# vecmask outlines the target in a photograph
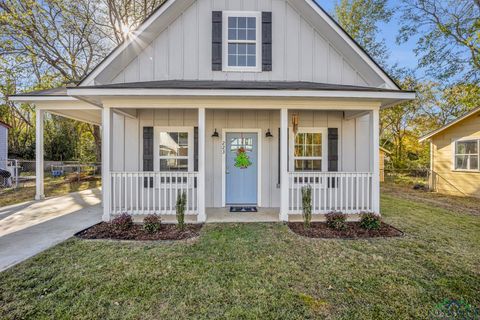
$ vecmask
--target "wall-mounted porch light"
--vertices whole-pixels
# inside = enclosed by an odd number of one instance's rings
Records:
[[[218,138],[219,136],[219,134],[216,128],[215,127],[214,133],[212,135],[213,138]]]
[[[268,129],[265,135],[266,138],[273,138],[273,136],[270,130],[271,129]]]

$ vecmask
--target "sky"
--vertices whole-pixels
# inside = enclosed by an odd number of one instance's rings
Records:
[[[386,44],[390,52],[390,56],[388,60],[389,65],[393,65],[397,63],[399,67],[404,67],[412,69],[416,69],[417,63],[417,59],[414,53],[415,44],[415,40],[411,40],[406,43],[399,45],[396,44],[396,38],[398,34],[400,26],[398,20],[399,18],[397,14],[388,24],[382,24],[381,27],[382,32],[380,36],[386,40]],[[314,0],[319,4],[331,15],[333,16],[334,7],[336,0]],[[389,0],[391,6],[397,1],[393,0]]]

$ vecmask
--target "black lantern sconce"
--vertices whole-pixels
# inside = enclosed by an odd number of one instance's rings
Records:
[[[268,129],[265,135],[266,138],[273,138],[273,136],[270,130],[271,129]]]
[[[219,134],[216,128],[215,127],[214,133],[212,135],[213,138],[218,138],[219,136]]]

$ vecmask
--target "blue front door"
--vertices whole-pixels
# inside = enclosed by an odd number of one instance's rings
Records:
[[[226,141],[226,205],[257,205],[257,200],[258,156],[258,140],[257,133],[243,133],[226,133]],[[238,153],[241,148],[248,157],[250,164],[247,168],[241,168],[235,165]]]

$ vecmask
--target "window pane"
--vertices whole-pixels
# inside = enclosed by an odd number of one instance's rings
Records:
[[[186,159],[160,159],[160,171],[188,171],[188,160]]]
[[[251,29],[254,28],[256,28],[256,18],[254,17],[249,17],[248,19],[248,23],[247,27]]]
[[[467,164],[467,160],[468,156],[456,156],[455,159],[455,168],[458,169],[468,169]]]
[[[235,29],[228,29],[228,39],[231,40],[236,40],[237,38],[237,30]]]
[[[321,171],[321,160],[313,160],[312,163],[312,171]]]
[[[320,133],[314,133],[313,136],[313,144],[320,144],[321,146],[322,142],[322,134]]]
[[[236,66],[237,64],[236,60],[236,56],[234,55],[229,55],[228,58],[228,65],[231,66]]]
[[[160,132],[160,156],[188,156],[188,133],[184,132]]]
[[[295,171],[321,171],[321,160],[295,160],[294,165],[295,163]]]
[[[322,146],[320,145],[314,145],[313,148],[313,152],[312,156],[317,157],[321,157],[322,155]]]
[[[246,37],[247,31],[244,29],[238,29],[238,40],[245,40],[247,39],[247,35]]]
[[[236,28],[237,26],[237,18],[235,17],[229,17],[228,22],[228,27],[231,28]]]
[[[242,55],[246,55],[247,49],[247,45],[245,44],[238,44],[238,54]]]
[[[301,146],[296,145],[295,147],[294,154],[295,157],[302,157],[304,156],[303,147],[303,146],[299,145]]]
[[[247,18],[245,17],[239,17],[238,20],[238,28],[244,28],[244,30],[247,26],[247,20],[246,22]]]
[[[477,154],[478,152],[478,145],[477,141],[462,141],[456,143],[456,153],[459,154]]]
[[[251,67],[255,67],[256,65],[256,57],[254,56],[248,56],[247,59],[247,66]]]
[[[246,56],[243,56],[239,55],[238,58],[238,66],[246,66]]]
[[[247,54],[252,55],[256,55],[256,45],[254,44],[249,44],[247,45],[248,51],[247,49]]]
[[[252,40],[252,41],[256,40],[256,30],[251,30],[250,28],[247,32],[247,40]]]
[[[470,156],[470,168],[468,169],[473,170],[478,170],[479,168],[478,156]]]
[[[312,144],[313,138],[313,134],[311,133],[307,133],[306,136],[306,144]]]

